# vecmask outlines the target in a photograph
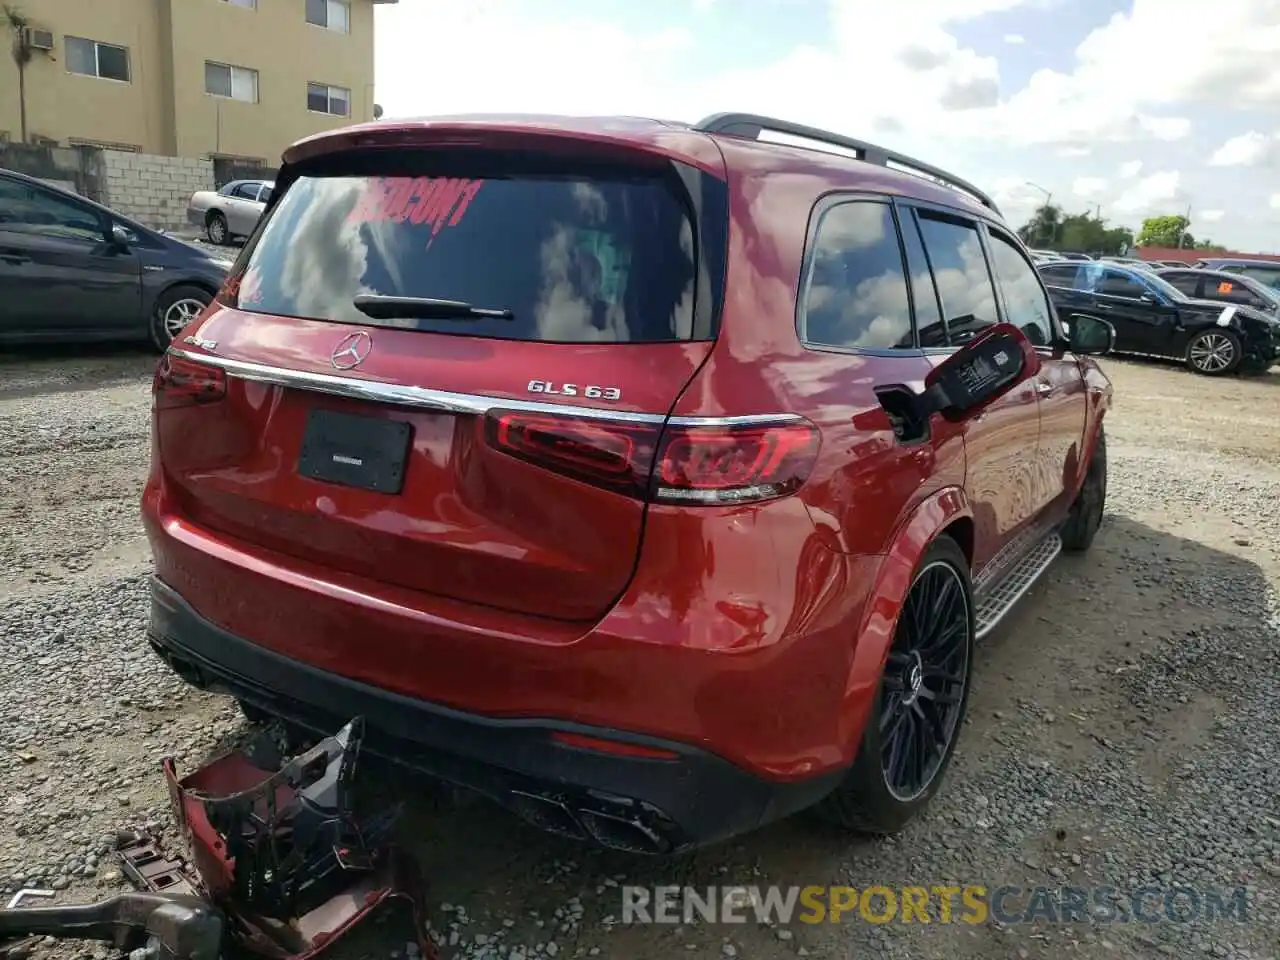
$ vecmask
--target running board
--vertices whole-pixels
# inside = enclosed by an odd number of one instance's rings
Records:
[[[976,597],[976,638],[981,639],[989,634],[1043,574],[1062,551],[1062,542],[1057,530],[1052,530],[1036,541],[995,581],[984,587]]]

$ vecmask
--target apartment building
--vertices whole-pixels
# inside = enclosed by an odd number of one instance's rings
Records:
[[[303,136],[374,117],[374,5],[398,0],[2,0],[30,23],[25,35],[30,58],[21,77],[12,59],[0,56],[0,138],[20,140],[24,112],[28,142],[88,145],[181,157],[223,157],[275,166],[284,148]]]

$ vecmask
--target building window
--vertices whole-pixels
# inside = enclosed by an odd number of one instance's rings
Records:
[[[258,103],[258,71],[246,68],[206,61],[205,66],[205,86],[207,94],[217,97],[228,98],[251,103]]]
[[[257,5],[257,0],[224,0],[222,1],[238,7],[249,9],[256,9]]]
[[[130,80],[129,52],[128,48],[82,38],[67,36],[65,39],[67,68],[70,73],[125,82]]]
[[[308,83],[307,90],[307,107],[309,111],[342,117],[349,117],[351,112],[350,97],[350,90],[344,88],[315,83]]]
[[[306,22],[340,33],[348,33],[350,28],[350,5],[348,0],[306,0]]]

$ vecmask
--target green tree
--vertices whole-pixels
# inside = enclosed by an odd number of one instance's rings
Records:
[[[33,56],[28,34],[29,20],[17,7],[6,4],[1,10],[3,19],[11,34],[11,54],[17,70],[18,78],[18,94],[20,117],[20,130],[21,142],[26,143],[28,138],[27,120],[26,83],[25,70]]]
[[[1187,231],[1190,222],[1187,217],[1180,215],[1165,215],[1144,219],[1137,240],[1137,245],[1174,248],[1180,246],[1195,246],[1194,239]]]
[[[1018,235],[1027,246],[1035,248],[1053,247],[1057,242],[1063,215],[1062,207],[1046,204],[1036,210],[1029,221],[1017,230]]]

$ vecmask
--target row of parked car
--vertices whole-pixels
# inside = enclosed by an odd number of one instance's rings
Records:
[[[1057,257],[1053,259],[1040,258],[1036,267],[1056,307],[1064,315],[1083,310],[1106,318],[1116,330],[1115,352],[1180,360],[1195,372],[1210,376],[1263,373],[1280,360],[1280,291],[1236,270],[1181,264],[1170,267],[1144,263],[1139,267],[1113,260]]]

